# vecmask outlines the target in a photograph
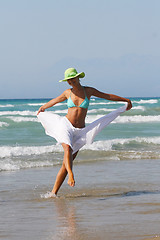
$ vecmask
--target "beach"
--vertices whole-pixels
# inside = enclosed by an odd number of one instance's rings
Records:
[[[102,239],[111,240],[141,240],[160,239],[160,188],[159,184],[160,180],[159,174],[160,170],[160,127],[160,98],[134,99],[133,100],[133,110],[123,114],[97,136],[94,143],[83,147],[74,163],[74,172],[76,184],[74,188],[68,186],[66,179],[56,198],[45,198],[47,192],[51,191],[57,174],[63,159],[63,152],[61,146],[57,145],[54,139],[45,135],[44,130],[38,121],[36,115],[36,111],[40,105],[46,101],[41,99],[37,100],[0,100],[0,239],[8,240],[29,239],[64,240],[62,239],[85,240],[91,239],[96,240]],[[99,117],[119,107],[120,103],[112,103],[97,99],[92,99],[87,118],[87,124]],[[65,103],[51,109],[61,115],[65,115],[66,107]]]
[[[72,188],[68,186],[66,181],[61,189],[57,198],[44,199],[44,193],[51,190],[58,170],[60,166],[35,169],[23,170],[16,172],[4,172],[0,174],[1,189],[0,200],[0,224],[1,228],[0,239],[73,239],[77,240],[84,239],[115,239],[119,240],[136,239],[153,239],[153,237],[159,236],[160,215],[160,199],[159,176],[159,170],[160,160],[132,160],[134,161],[109,162],[101,161],[98,163],[75,164],[74,171],[75,172],[76,186]]]

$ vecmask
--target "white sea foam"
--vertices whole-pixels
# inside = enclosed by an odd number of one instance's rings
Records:
[[[133,100],[132,103],[141,104],[154,104],[158,103],[158,99],[150,99],[146,100],[142,99],[140,100]],[[115,101],[105,101],[107,102],[103,101],[101,102],[94,102],[92,103],[91,101],[90,105],[105,105],[120,104],[124,104],[124,102],[118,101],[119,102]]]
[[[149,115],[151,116],[133,115],[135,116],[123,116],[119,117],[112,122],[115,123],[143,123],[156,122],[160,122],[160,115],[155,116]]]
[[[105,156],[100,154],[98,158],[97,155],[94,159],[94,151],[92,156],[91,157],[91,162],[94,161],[100,160],[98,159],[113,161],[121,160],[138,159],[159,159],[160,157],[160,152],[156,151],[140,151],[142,150],[136,151],[138,150],[132,151],[125,151],[127,150],[121,151],[123,150],[119,151],[106,150],[105,146],[104,145],[104,149],[101,150],[99,147],[99,150],[101,154],[101,151],[105,151]],[[16,158],[12,159],[10,158],[0,159],[0,171],[13,171],[28,168],[48,167],[49,167],[61,164],[62,162],[63,161],[45,160],[39,160],[37,155],[37,160],[31,160],[25,159],[21,160],[20,158]],[[89,149],[89,145],[87,149],[82,148],[84,149],[83,150],[97,151],[94,147]],[[77,158],[77,163],[83,161],[88,161],[88,156],[87,159],[79,160]],[[48,196],[47,194],[46,197]],[[46,196],[41,196],[44,197]]]
[[[0,105],[1,108],[12,107],[14,107],[14,105],[8,104],[4,105]]]
[[[104,116],[105,115],[100,114],[102,115],[98,114],[100,115],[87,115],[85,122],[87,123],[87,124],[92,122]]]
[[[143,123],[156,122],[160,122],[160,115],[151,116],[153,115],[145,116],[139,115],[136,115],[132,116],[120,116],[116,118],[112,123],[111,121],[111,124],[116,123],[124,124],[125,123]],[[101,117],[105,116],[103,115],[88,115],[86,118],[86,123],[90,123],[100,118]]]
[[[6,160],[5,161],[5,162],[0,160],[0,171],[13,171],[21,169],[20,168],[20,164],[14,162],[10,159]]]
[[[68,109],[63,109],[65,110],[54,110],[53,113],[59,114],[63,113],[61,114],[67,114]]]
[[[0,149],[0,158],[25,156],[38,155],[49,153],[58,152],[63,152],[63,148],[58,144],[54,145],[46,146],[1,146]],[[133,143],[131,142],[140,143],[144,143],[151,144],[160,145],[160,137],[136,137],[134,138],[122,138],[107,140],[101,141],[97,141],[89,145],[86,145],[81,149],[86,150],[92,150],[99,151],[106,150],[104,151],[112,150],[112,147],[115,145],[119,144],[123,145]]]
[[[106,102],[96,102],[98,103],[94,102],[92,103],[91,101],[90,105],[106,105],[108,103]]]
[[[112,109],[106,108],[100,108],[96,109],[88,110],[88,113],[97,113],[97,111],[101,111],[110,112],[115,110],[117,109],[113,109],[112,107]],[[133,109],[131,110],[140,110],[145,111],[145,107],[143,106],[136,106],[131,108]]]
[[[146,104],[153,104],[158,103],[158,99],[154,99],[144,100],[143,99],[136,101],[132,101],[133,103]]]
[[[131,110],[140,110],[145,111],[145,107],[143,106],[136,106],[131,108],[133,109]]]
[[[40,194],[41,198],[46,198],[44,199],[53,198],[59,198],[56,196],[57,195],[52,192],[48,192],[44,194]]]
[[[160,146],[160,137],[137,137],[133,138],[127,138],[123,139],[123,138],[109,140],[101,141],[97,141],[89,145],[85,145],[82,149],[82,151],[100,151],[98,152],[105,151],[106,153],[106,157],[102,156],[104,160],[105,159],[111,160],[132,159],[144,159],[160,158],[159,144]],[[0,171],[7,171],[18,170],[24,168],[42,167],[49,166],[53,166],[61,163],[60,161],[50,160],[45,159],[40,155],[49,153],[58,152],[63,152],[62,146],[58,145],[53,145],[51,146],[36,146],[32,147],[24,146],[8,146],[0,147]],[[139,147],[139,149],[132,149],[132,144],[133,146],[136,144],[141,145],[142,143],[143,148]],[[121,146],[121,150],[115,150],[116,145],[117,147]],[[27,156],[31,155],[35,156],[29,160]],[[146,144],[146,150],[144,150],[144,144]],[[125,148],[128,144],[128,150]],[[153,145],[155,145],[153,151],[152,149]]]
[[[32,106],[41,106],[45,104],[46,103],[29,103],[25,105]]]
[[[160,122],[160,115],[150,115],[146,116],[140,115],[135,115],[131,116],[120,116],[114,120],[111,124],[116,123],[124,124],[125,123],[143,123],[156,122]],[[33,116],[35,117],[27,117],[27,113],[22,113],[22,115],[16,116],[12,115],[13,116],[6,116],[7,119],[10,119],[15,122],[38,122],[38,120],[36,117],[36,115],[34,111],[32,115]],[[105,114],[101,114],[91,115],[89,114],[101,112],[103,111],[106,112],[106,113],[114,110],[115,109],[107,109],[103,108],[97,110],[95,109],[89,110],[88,114],[86,118],[86,122],[87,124],[92,122],[104,116],[105,116]],[[61,114],[63,113],[64,114],[68,112],[66,110],[62,110],[58,111],[58,110],[56,111],[51,111],[52,113]],[[143,111],[142,108],[136,108],[134,109],[139,109]],[[1,124],[0,124],[1,127],[3,125]],[[16,115],[16,113],[14,114]],[[23,116],[25,117],[22,117]],[[7,127],[7,124],[6,125]]]
[[[0,116],[36,116],[37,112],[32,111],[28,111],[29,110],[25,111],[4,111],[0,112]],[[66,113],[65,114],[67,113],[67,109],[63,109],[65,110],[60,110],[46,111],[48,112],[60,114],[62,113],[62,114]]]
[[[0,171],[13,171],[22,169],[27,168],[43,167],[54,166],[58,164],[59,164],[59,162],[46,160],[45,161],[43,160],[30,161],[26,160],[19,160],[15,159],[13,160],[10,158],[6,159],[0,159]]]
[[[99,109],[94,109],[88,110],[89,115],[91,113],[95,113],[103,111],[104,112],[110,112],[115,110],[117,109],[113,109],[101,108],[97,108]]]
[[[39,122],[37,118],[29,117],[20,117],[8,116],[10,117],[6,117],[6,118],[11,120],[15,122],[19,122],[17,123],[22,122]]]
[[[105,101],[101,102],[94,102],[92,103],[91,101],[90,105],[106,105],[119,104],[124,104],[124,102],[120,102],[119,100],[119,102],[111,101],[107,102],[109,101],[103,102]]]
[[[111,148],[115,145],[120,144],[120,145],[129,144],[132,142],[139,143],[144,143],[151,144],[160,145],[160,137],[147,137],[149,138],[141,137],[137,137],[133,138],[124,138],[126,139],[121,138],[109,140],[102,141],[98,141],[91,143],[93,144],[86,145],[81,149],[86,150],[103,151],[108,151],[113,149]]]
[[[5,127],[9,126],[9,124],[5,122],[0,122],[0,127],[7,126]]]
[[[41,106],[45,104],[44,102],[42,103],[32,103],[26,104],[29,106]],[[54,106],[62,106],[67,104],[65,103],[59,103]],[[47,104],[47,101],[46,102]]]
[[[27,111],[29,110],[25,111],[4,111],[0,112],[0,116],[5,116],[10,115],[8,116],[12,115],[11,116],[17,115],[26,116],[36,116],[36,112],[32,111]]]
[[[63,149],[62,149],[61,145],[53,145],[49,146],[1,146],[0,149],[0,158],[12,157],[25,156],[36,155],[40,155],[46,153],[58,152],[62,152]]]

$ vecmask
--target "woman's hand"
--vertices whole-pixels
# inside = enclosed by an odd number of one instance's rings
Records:
[[[128,98],[128,102],[127,100],[128,104],[126,111],[127,109],[127,111],[131,109],[132,107],[131,99],[130,101]]]
[[[46,109],[42,106],[41,106],[38,111],[37,114],[37,116],[40,112],[44,112],[45,110]]]

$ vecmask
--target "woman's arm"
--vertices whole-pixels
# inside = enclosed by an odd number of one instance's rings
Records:
[[[65,91],[59,96],[51,100],[39,108],[37,115],[41,112],[42,112],[46,111],[44,110],[51,107],[58,103],[65,101],[67,99],[66,95],[66,91],[68,90]]]
[[[124,98],[113,94],[109,94],[101,92],[94,88],[91,88],[91,96],[94,96],[108,100],[115,101],[119,101],[126,102],[128,103],[127,110],[130,110],[132,108],[132,104],[130,100],[131,99]]]

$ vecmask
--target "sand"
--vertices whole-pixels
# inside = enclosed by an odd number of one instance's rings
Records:
[[[76,240],[85,240],[89,239],[98,240],[147,240],[160,239],[160,220],[159,216],[160,212],[159,170],[160,160],[152,161],[139,160],[141,161],[124,161],[106,162],[82,164],[75,164],[74,168],[76,183],[75,188],[70,188],[65,182],[59,193],[59,198],[45,199],[40,196],[52,188],[59,166],[53,167],[27,169],[13,172],[0,172],[0,178],[1,187],[0,190],[0,239],[9,240],[14,240],[21,239],[26,240],[30,239],[65,240],[69,239]]]

